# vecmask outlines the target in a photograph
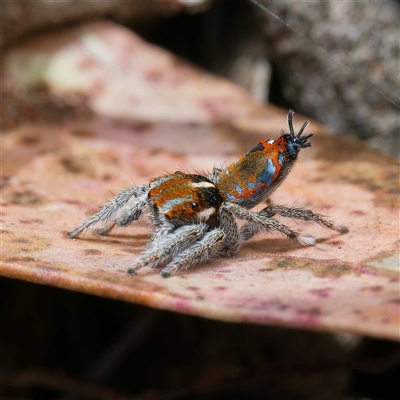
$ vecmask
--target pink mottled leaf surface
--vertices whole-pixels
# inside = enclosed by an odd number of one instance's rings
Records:
[[[0,275],[185,313],[223,320],[297,327],[338,332],[345,331],[399,340],[399,264],[398,163],[366,148],[359,143],[328,135],[314,122],[311,126],[315,134],[312,140],[313,147],[302,151],[300,159],[286,181],[273,196],[274,203],[310,208],[348,226],[350,233],[343,235],[307,223],[285,222],[300,232],[317,237],[316,247],[301,247],[278,235],[262,234],[247,243],[234,258],[217,259],[167,279],[161,278],[157,269],[141,269],[136,276],[127,276],[126,268],[143,249],[150,235],[150,226],[142,220],[105,238],[90,234],[75,240],[66,238],[66,232],[94,212],[115,194],[133,183],[142,183],[164,172],[184,169],[189,171],[210,170],[214,166],[227,164],[262,139],[276,137],[285,126],[286,110],[259,106],[244,92],[230,83],[204,74],[176,60],[167,53],[148,45],[130,33],[111,24],[95,23],[47,40],[33,41],[7,54],[5,75],[28,86],[29,62],[39,55],[47,60],[47,68],[40,78],[55,91],[75,91],[79,82],[96,116],[85,122],[72,122],[56,126],[28,126],[6,133],[3,138],[2,243]],[[295,114],[295,129],[304,122],[304,118]],[[60,63],[66,68],[64,76],[55,74]]]

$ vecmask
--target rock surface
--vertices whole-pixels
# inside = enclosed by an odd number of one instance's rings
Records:
[[[262,19],[263,39],[268,52],[268,57],[276,66],[286,98],[300,110],[335,131],[342,132],[365,141],[369,145],[395,157],[399,157],[400,151],[399,133],[400,129],[400,84],[399,80],[400,62],[400,44],[399,35],[400,13],[399,3],[395,1],[375,2],[328,2],[324,1],[308,2],[284,2],[260,1],[271,11],[282,19],[283,23],[259,8],[259,14]]]

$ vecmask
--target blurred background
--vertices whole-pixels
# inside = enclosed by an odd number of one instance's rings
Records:
[[[226,77],[247,89],[257,100],[292,108],[313,118],[335,132],[361,139],[374,148],[394,157],[399,157],[400,51],[399,31],[400,15],[399,1],[335,1],[289,2],[238,0],[167,0],[135,1],[53,1],[39,0],[34,2],[15,1],[2,3],[1,45],[3,50],[11,48],[24,39],[60,26],[71,26],[79,22],[105,18],[127,27],[152,43],[159,45],[209,71]],[[16,95],[5,81],[3,90],[12,97]]]

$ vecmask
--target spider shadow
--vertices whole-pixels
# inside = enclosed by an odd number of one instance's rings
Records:
[[[183,270],[171,276],[172,277],[176,276],[182,279],[187,279],[190,274],[205,270],[209,271],[215,268],[215,264],[219,259],[226,265],[224,266],[230,268],[230,261],[235,262],[239,258],[246,259],[246,252],[258,253],[261,255],[267,254],[282,255],[291,251],[308,247],[315,247],[313,246],[305,246],[299,243],[284,237],[281,238],[277,237],[275,238],[264,238],[257,240],[251,240],[244,243],[239,252],[231,257],[212,258],[207,263],[195,265],[186,270]],[[138,275],[145,276],[159,274],[168,263],[168,261],[153,268],[145,268],[141,269]],[[329,236],[325,238],[320,238],[316,239],[316,244],[325,243],[331,239]]]
[[[197,264],[186,270],[179,271],[178,273],[173,275],[169,278],[178,277],[181,279],[187,279],[191,274],[198,273],[203,270],[206,271],[212,271],[215,267],[215,263],[219,261],[229,267],[230,262],[234,262],[239,258],[244,258],[246,250],[256,251],[261,254],[268,253],[276,254],[285,253],[295,249],[299,249],[303,247],[302,245],[286,238],[266,238],[259,240],[246,242],[241,248],[238,253],[231,257],[225,257],[213,258],[203,264]],[[169,262],[165,262],[153,268],[145,268],[141,269],[138,275],[145,276],[160,274],[162,270]]]
[[[303,245],[293,240],[289,239],[285,237],[279,238],[263,238],[260,240],[250,241],[243,243],[242,249],[249,248],[254,251],[271,253],[273,254],[286,253],[294,250],[306,248],[313,248],[316,244],[326,243],[332,240],[331,236],[325,237],[316,238],[315,245]],[[341,233],[335,231],[334,236],[341,236]]]
[[[117,245],[121,246],[121,249],[130,253],[133,251],[142,252],[150,237],[150,234],[143,234],[121,233],[111,233],[107,235],[100,235],[95,232],[74,238],[83,242],[99,244],[99,245],[110,244]]]
[[[304,248],[305,246],[299,243],[289,239],[285,238],[265,238],[257,240],[250,241],[243,244],[241,250],[249,249],[258,253],[269,253],[276,254],[285,253],[289,252],[293,250]]]

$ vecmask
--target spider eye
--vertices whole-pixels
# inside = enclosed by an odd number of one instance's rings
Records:
[[[197,210],[199,208],[199,204],[195,202],[193,202],[192,201],[191,206],[193,210]]]

